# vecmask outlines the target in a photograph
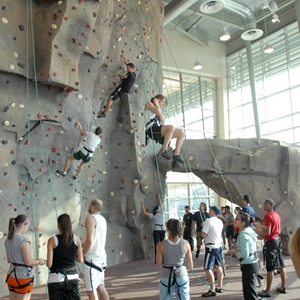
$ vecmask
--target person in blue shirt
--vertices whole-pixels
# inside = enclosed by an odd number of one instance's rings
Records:
[[[254,208],[250,205],[251,201],[251,199],[249,195],[244,195],[243,198],[243,203],[244,207],[243,205],[242,211],[247,213],[250,216],[254,218],[256,217],[256,214]]]
[[[241,210],[235,219],[235,224],[239,229],[239,234],[237,240],[237,249],[235,250],[228,251],[228,254],[235,254],[240,262],[242,274],[242,281],[244,300],[259,300],[258,295],[256,289],[256,280],[259,269],[259,259],[257,251],[257,235],[251,226],[255,219],[248,214],[242,211]]]

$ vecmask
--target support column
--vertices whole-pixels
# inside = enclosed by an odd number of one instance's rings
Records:
[[[256,138],[259,139],[261,138],[260,128],[260,124],[258,112],[258,108],[256,94],[256,90],[254,73],[253,64],[253,59],[252,54],[251,43],[248,41],[245,42],[247,56],[249,75],[250,84],[252,99],[253,109],[255,125],[256,133]]]

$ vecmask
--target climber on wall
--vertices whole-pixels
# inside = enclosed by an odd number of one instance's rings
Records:
[[[76,173],[73,177],[74,180],[78,178],[81,171],[82,171],[84,164],[89,162],[91,159],[96,148],[101,141],[100,136],[102,132],[102,128],[101,127],[97,127],[95,131],[95,133],[91,132],[84,131],[80,123],[76,121],[75,126],[77,126],[79,130],[81,135],[86,135],[87,137],[83,148],[79,151],[75,153],[68,156],[65,163],[64,169],[63,171],[57,170],[56,173],[60,175],[65,176],[69,168],[71,161],[75,159],[76,160],[81,160],[81,162],[78,168]]]
[[[149,116],[149,120],[146,125],[146,139],[148,137],[159,143],[163,145],[162,156],[168,160],[173,159],[183,164],[184,162],[180,155],[180,151],[183,143],[184,137],[184,131],[171,125],[162,125],[164,122],[164,115],[162,109],[167,103],[167,99],[163,95],[159,94],[154,97],[148,102],[146,104],[144,110],[150,110]],[[168,150],[168,146],[172,138],[176,138],[176,146],[173,154],[170,154]]]
[[[126,66],[127,72],[124,74],[117,74],[117,77],[121,79],[120,83],[116,88],[110,95],[107,101],[104,111],[98,113],[97,119],[98,118],[105,118],[108,112],[112,105],[113,101],[114,101],[120,98],[121,99],[123,95],[129,93],[130,90],[135,81],[136,77],[136,73],[134,71],[134,64],[127,61],[123,53],[122,52],[121,56]]]

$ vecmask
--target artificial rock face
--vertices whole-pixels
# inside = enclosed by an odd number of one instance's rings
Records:
[[[254,208],[258,217],[262,220],[265,213],[262,208],[264,200],[270,198],[276,202],[275,209],[281,216],[281,231],[285,254],[287,251],[288,237],[300,226],[300,222],[297,221],[300,209],[300,205],[298,193],[300,181],[299,179],[300,163],[299,165],[300,148],[272,140],[260,139],[247,139],[217,140],[185,140],[182,155],[185,161],[185,166],[176,162],[174,166],[172,161],[167,161],[159,155],[159,167],[166,172],[172,170],[178,172],[192,172],[197,176],[209,187],[219,195],[241,206],[242,206],[242,197],[246,194],[250,195],[252,200],[251,204]]]
[[[1,210],[0,245],[2,256],[0,262],[0,297],[8,293],[5,282],[8,266],[4,250],[9,218],[25,213],[30,218],[32,231],[27,233],[32,242],[32,256],[46,258],[48,237],[57,233],[56,218],[63,213],[69,213],[73,222],[73,229],[84,241],[84,222],[89,201],[93,198],[100,198],[104,203],[103,213],[108,223],[107,253],[109,265],[154,255],[151,235],[152,223],[141,214],[140,201],[144,201],[147,208],[152,209],[156,204],[156,196],[165,180],[165,173],[158,171],[153,162],[153,156],[158,147],[145,146],[144,128],[145,124],[144,105],[151,97],[161,91],[161,56],[163,5],[160,1],[121,1],[117,0],[97,1],[70,0],[66,1],[32,1],[14,0],[1,3],[0,38],[1,43],[0,58],[0,146],[1,153],[0,176],[0,206]],[[63,169],[66,157],[81,148],[82,139],[75,124],[78,120],[86,131],[94,131],[98,125],[103,129],[100,146],[96,150],[90,163],[86,164],[78,180],[72,179],[79,162],[74,161],[65,177],[55,175],[57,169]],[[137,77],[131,93],[116,101],[105,119],[96,119],[97,113],[106,103],[108,97],[120,80],[115,75],[126,71],[121,56],[122,52],[134,64]],[[46,284],[48,272],[46,267],[36,267],[35,284]]]

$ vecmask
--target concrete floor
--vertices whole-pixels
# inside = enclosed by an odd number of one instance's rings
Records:
[[[106,288],[110,296],[110,300],[132,299],[145,300],[159,299],[158,292],[158,287],[160,272],[160,268],[153,263],[153,259],[147,259],[143,260],[138,260],[110,267],[106,271]],[[224,279],[224,292],[215,296],[223,300],[238,300],[243,299],[241,280],[241,275],[238,262],[230,256],[225,256],[227,268],[226,275]],[[280,279],[279,275],[275,276],[272,286],[272,299],[300,300],[300,280],[296,278],[295,272],[290,257],[285,257],[286,265],[288,294],[278,294],[275,287],[280,286]],[[194,272],[189,272],[190,276],[191,294],[191,299],[199,299],[202,293],[206,292],[208,288],[206,284],[206,277],[203,268],[203,260],[204,256],[201,252],[199,258],[194,260]],[[31,299],[38,300],[47,299],[46,291],[46,287],[42,286],[34,289]],[[84,287],[83,282],[81,282],[82,292],[82,300],[88,300]],[[265,273],[262,266],[261,274]],[[8,297],[4,297],[3,300],[9,299]],[[265,285],[265,280],[261,283]],[[262,290],[258,288],[258,291]]]

